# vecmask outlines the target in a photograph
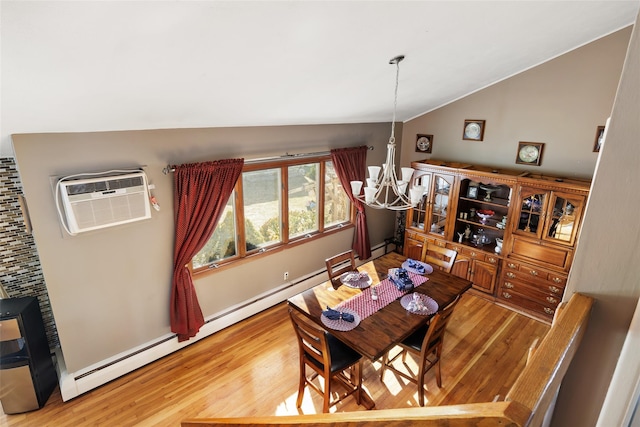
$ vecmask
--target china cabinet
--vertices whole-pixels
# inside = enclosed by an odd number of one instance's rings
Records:
[[[421,231],[428,235],[444,237],[446,236],[449,214],[451,210],[450,205],[452,198],[452,192],[454,188],[454,175],[438,172],[418,171],[414,174],[413,181],[413,185],[421,185],[424,189],[423,197],[416,207],[410,212],[408,227]]]
[[[590,185],[589,181],[531,174],[520,170],[501,170],[485,166],[432,160],[411,163],[415,171],[413,185],[423,185],[425,189],[423,200],[407,214],[404,252],[406,256],[422,260],[427,243],[447,247],[458,252],[451,274],[473,280],[473,292],[497,303],[545,321],[551,321],[557,306],[562,299],[578,236],[579,228]]]

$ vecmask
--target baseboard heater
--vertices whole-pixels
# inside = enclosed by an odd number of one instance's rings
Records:
[[[145,344],[86,368],[78,372],[67,372],[62,353],[59,348],[56,352],[57,367],[62,399],[67,401],[159,359],[197,341],[286,300],[291,297],[303,291],[326,281],[326,269],[321,269],[290,283],[286,283],[279,287],[255,297],[212,316],[206,319],[205,324],[194,338],[178,343],[177,335],[172,333],[151,342]],[[385,244],[372,248],[372,259],[384,254]]]

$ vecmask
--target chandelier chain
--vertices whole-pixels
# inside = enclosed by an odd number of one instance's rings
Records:
[[[395,143],[395,124],[396,118],[397,104],[399,81],[399,63],[404,59],[404,55],[391,59],[391,63],[395,63],[396,67],[395,89],[394,92],[394,103],[391,130],[390,142]]]

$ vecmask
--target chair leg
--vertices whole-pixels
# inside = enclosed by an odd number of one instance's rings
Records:
[[[362,399],[362,360],[361,360],[353,367],[356,371],[355,376],[356,376],[355,380],[356,390],[355,395],[356,401],[360,406]]]
[[[418,392],[418,401],[420,406],[423,407],[424,405],[424,374],[425,376],[424,364],[425,362],[423,361],[420,366],[416,380],[417,380]]]
[[[300,366],[300,371],[299,386],[298,390],[297,403],[296,401],[297,409],[301,407],[304,394],[304,390],[306,381],[306,373],[305,366],[303,361],[301,361]]]
[[[440,389],[442,386],[441,372],[440,365],[440,360],[439,358],[436,362],[435,371],[436,369],[436,379],[437,385]]]
[[[323,396],[323,413],[328,413],[329,411],[329,407],[331,395],[330,393],[331,387],[331,379],[330,375],[325,375],[323,378],[324,391]]]
[[[384,354],[381,361],[382,363],[380,374],[380,379],[382,382],[384,375],[384,374],[389,357],[389,353],[388,352]]]
[[[442,386],[441,371],[440,362],[441,358],[442,344],[439,344],[437,349],[436,352],[436,363],[435,361],[436,366],[434,367],[436,371],[436,381],[439,388],[443,387]]]

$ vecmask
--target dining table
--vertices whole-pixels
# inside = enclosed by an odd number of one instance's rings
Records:
[[[390,269],[405,268],[411,260],[393,251],[367,262],[357,267],[357,272],[361,274],[365,273],[370,279],[362,286],[350,286],[339,280],[329,280],[300,293],[288,299],[288,306],[299,311],[317,325],[330,331],[332,335],[370,360],[374,362],[430,320],[436,313],[472,287],[472,282],[435,268],[431,272],[431,265],[422,275],[413,271],[408,274],[415,287],[407,291],[401,291],[389,278]],[[425,312],[416,312],[408,309],[407,298],[413,298],[414,293],[420,294],[420,298],[428,297],[429,309]],[[322,314],[330,308],[339,312],[355,313],[354,321],[351,325],[347,322],[330,321]],[[368,409],[375,409],[375,401],[363,390],[361,403]],[[373,287],[375,299],[372,294]]]
[[[400,268],[408,258],[393,251],[367,262],[357,267],[359,273],[366,273],[371,278],[370,285],[361,288],[348,286],[338,281],[329,280],[300,293],[288,299],[288,305],[299,311],[321,327],[329,330],[331,334],[370,360],[375,361],[426,323],[440,309],[444,308],[472,286],[472,282],[435,268],[429,274],[408,274],[416,286],[409,292],[402,292],[389,282],[389,269]],[[359,323],[349,330],[337,330],[327,326],[326,317],[322,319],[323,312],[329,308],[339,310],[343,307],[355,309]],[[427,296],[437,303],[437,309],[427,314],[420,314],[409,310],[401,304],[401,297],[415,292]],[[374,287],[377,299],[371,298],[372,287]]]

